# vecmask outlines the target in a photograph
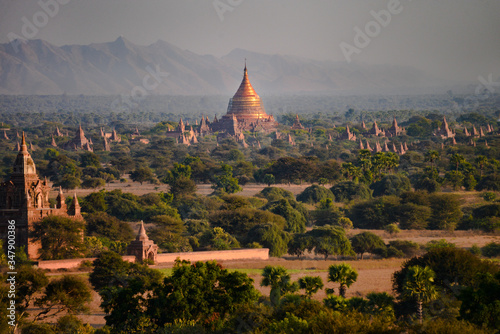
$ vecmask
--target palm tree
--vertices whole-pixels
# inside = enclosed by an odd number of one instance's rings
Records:
[[[328,281],[333,282],[340,283],[339,291],[339,295],[345,298],[347,288],[351,286],[357,279],[358,275],[357,271],[349,265],[344,263],[337,265],[331,265],[329,268]]]
[[[407,273],[404,281],[402,294],[405,299],[411,299],[416,300],[418,316],[421,325],[423,321],[422,306],[423,302],[427,302],[436,298],[438,294],[434,284],[435,273],[430,267],[410,266]]]
[[[298,281],[300,289],[304,289],[307,297],[310,299],[311,298],[313,294],[317,293],[318,290],[323,288],[323,283],[321,277],[317,276],[314,277],[310,276],[304,276],[306,277],[301,277]]]
[[[475,162],[478,167],[479,167],[480,171],[480,175],[482,178],[483,172],[484,167],[488,164],[488,158],[482,155],[480,155],[476,157]]]
[[[399,165],[399,156],[395,153],[391,152],[387,152],[386,154],[387,158],[387,168],[388,168],[390,173],[392,173],[393,169],[398,167]]]
[[[342,174],[347,178],[351,180],[354,180],[362,175],[360,168],[359,168],[355,166],[351,163],[343,163],[341,167]]]
[[[382,172],[382,170],[386,170],[388,162],[388,158],[387,155],[383,152],[379,152],[374,155],[372,159],[372,163],[373,167],[378,174],[380,179],[380,177]]]
[[[458,171],[459,165],[465,162],[466,161],[462,154],[453,154],[450,158],[450,163],[456,167],[456,171]]]
[[[291,276],[284,267],[280,266],[271,266],[267,265],[263,270],[262,274],[263,278],[260,286],[270,286],[271,288],[270,296],[271,302],[275,305],[277,305],[282,295],[288,292],[295,292],[298,288],[297,283],[291,283]]]
[[[431,167],[433,168],[433,164],[439,157],[439,152],[435,150],[430,150],[426,153],[425,154],[425,161],[427,161],[431,163]]]

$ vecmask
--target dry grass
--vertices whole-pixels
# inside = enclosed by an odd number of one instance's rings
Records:
[[[408,240],[423,245],[432,240],[437,240],[444,239],[460,248],[469,248],[474,245],[481,247],[491,242],[500,242],[500,235],[489,234],[479,231],[454,231],[432,230],[402,230],[399,234],[392,235],[382,230],[371,230],[353,229],[348,232],[349,237],[362,232],[369,231],[381,237],[384,241],[386,243],[393,240]]]

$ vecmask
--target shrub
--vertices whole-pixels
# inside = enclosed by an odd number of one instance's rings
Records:
[[[482,198],[486,201],[491,202],[495,200],[496,198],[496,194],[493,192],[485,192],[481,194]]]
[[[319,202],[328,198],[335,199],[334,194],[328,189],[324,187],[316,185],[311,185],[313,186],[308,187],[301,193],[297,197],[297,201],[298,201],[310,204],[315,204]]]
[[[338,202],[342,202],[354,200],[364,200],[369,199],[372,197],[370,188],[366,184],[362,183],[356,183],[352,181],[347,181],[345,182],[341,182],[337,184],[330,188],[331,191],[335,197]]]
[[[485,190],[496,191],[500,191],[500,175],[490,175],[482,178],[478,183],[476,187],[476,190],[481,191]]]
[[[392,247],[402,252],[405,256],[410,257],[414,256],[418,254],[420,250],[420,248],[419,244],[411,241],[405,240],[395,240],[389,242],[388,247]],[[396,252],[397,255],[400,252]],[[400,256],[396,256],[394,257],[398,257]]]
[[[405,176],[398,174],[393,175],[388,175],[384,177],[379,181],[373,183],[370,187],[373,191],[373,197],[396,195],[397,196],[401,195],[404,191],[409,191],[411,187],[410,180]]]
[[[481,249],[482,255],[483,255],[490,258],[492,257],[496,257],[500,256],[500,243],[492,242],[486,245]]]

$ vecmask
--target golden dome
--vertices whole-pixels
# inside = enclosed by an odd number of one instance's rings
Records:
[[[263,106],[260,98],[255,91],[252,86],[248,78],[247,69],[245,64],[243,79],[237,91],[229,103],[228,108],[227,114],[229,115],[233,114],[237,116],[237,118],[248,119],[258,119],[260,118],[264,119],[269,117],[266,113]]]

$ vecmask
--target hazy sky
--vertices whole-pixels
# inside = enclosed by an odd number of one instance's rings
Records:
[[[9,42],[8,32],[24,37],[22,29],[26,20],[33,24],[36,19],[40,27],[33,37],[43,39],[56,45],[71,44],[84,44],[113,41],[120,35],[137,44],[147,45],[161,39],[197,53],[222,56],[236,47],[268,54],[287,54],[323,60],[347,61],[339,45],[343,42],[354,46],[355,28],[365,31],[366,24],[373,29],[370,43],[351,55],[352,60],[369,63],[409,65],[448,80],[463,80],[475,82],[480,75],[486,78],[491,72],[494,78],[500,77],[500,0],[401,0],[398,7],[395,0],[221,0],[59,0],[62,4],[53,17],[40,13],[42,9],[36,0],[0,0],[0,43]],[[370,11],[387,10],[391,5],[395,8],[389,23],[384,25],[369,23],[375,20]],[[219,4],[219,13],[214,7]]]

